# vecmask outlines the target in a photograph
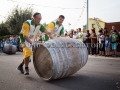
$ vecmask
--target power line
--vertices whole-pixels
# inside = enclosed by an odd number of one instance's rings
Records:
[[[30,5],[34,6],[38,6],[45,7],[53,8],[66,9],[83,9],[81,8],[68,8],[62,7],[58,7],[46,6],[42,5],[34,4],[25,3],[12,0],[8,0],[6,1],[10,1],[18,3]]]
[[[77,24],[80,19],[81,18],[84,11],[85,6],[86,8],[86,3],[88,2],[85,1],[83,6],[82,11],[78,19],[73,27],[74,28]]]

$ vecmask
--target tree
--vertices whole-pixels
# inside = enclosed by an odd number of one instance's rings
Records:
[[[33,12],[33,11],[32,7],[22,8],[24,9],[20,8],[22,7],[16,6],[8,16],[7,21],[6,19],[6,23],[8,27],[11,34],[19,34],[20,31],[22,27],[21,27],[24,21],[29,20],[27,19],[31,19]]]
[[[1,23],[0,26],[0,36],[3,36],[11,34],[10,33],[5,23]]]
[[[87,29],[87,25],[83,25],[83,30],[86,30]]]

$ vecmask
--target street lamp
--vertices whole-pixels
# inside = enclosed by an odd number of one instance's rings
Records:
[[[70,25],[72,24],[68,23],[69,27],[69,31],[70,29]]]

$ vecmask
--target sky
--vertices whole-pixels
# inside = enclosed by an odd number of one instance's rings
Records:
[[[0,0],[0,22],[4,22],[7,16],[8,16],[8,12],[11,12],[16,5],[18,5],[22,7],[25,7],[32,6],[27,4],[34,4],[36,5],[33,5],[34,11],[35,12],[40,12],[42,14],[42,18],[41,23],[45,23],[43,22],[49,23],[57,18],[58,18],[59,15],[64,15],[65,17],[65,21],[64,19],[63,25],[64,27],[67,31],[71,29],[82,28],[87,22],[87,7],[86,0],[29,0],[29,3],[28,0]],[[88,0],[88,8],[89,14],[88,12],[89,18],[93,18],[96,17],[101,19],[106,22],[120,22],[120,0]],[[17,1],[18,2],[13,2],[13,1]],[[70,23],[71,25],[68,24]],[[37,5],[39,6],[36,6]]]

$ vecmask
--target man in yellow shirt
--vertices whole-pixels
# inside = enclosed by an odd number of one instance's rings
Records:
[[[63,15],[60,15],[57,20],[53,21],[49,24],[48,24],[47,28],[46,26],[47,31],[51,32],[51,36],[52,38],[56,38],[60,36],[62,36],[63,38],[64,34],[64,28],[62,24],[65,18]],[[43,40],[45,41],[49,40],[49,36],[45,34]]]
[[[41,14],[39,13],[35,13],[33,16],[33,20],[27,20],[23,23],[21,32],[20,33],[20,41],[22,45],[23,49],[24,58],[22,62],[18,67],[17,69],[22,73],[24,74],[23,66],[25,63],[25,75],[29,75],[29,68],[28,68],[30,57],[33,53],[32,50],[32,43],[36,42],[35,41],[35,40],[40,32],[40,31],[46,33],[50,38],[50,35],[51,33],[47,31],[43,25],[41,24],[40,23],[40,22],[42,18]]]

